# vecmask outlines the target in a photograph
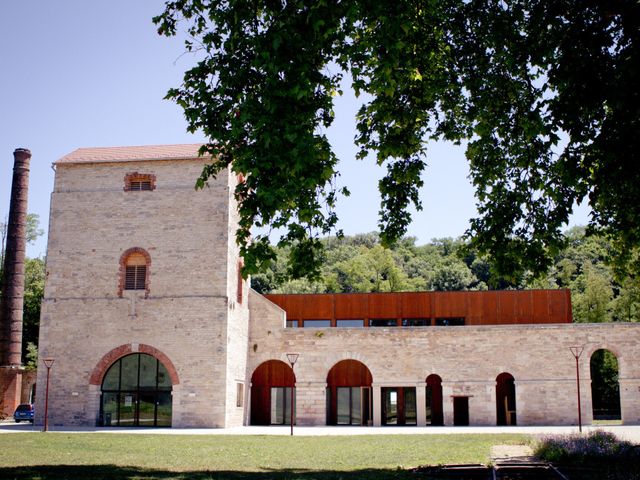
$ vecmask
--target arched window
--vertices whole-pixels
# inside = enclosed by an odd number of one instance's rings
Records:
[[[101,389],[101,424],[105,426],[171,426],[172,408],[172,400],[171,396],[172,386],[170,374],[164,364],[151,355],[142,353],[134,353],[117,359],[107,371],[103,377]]]
[[[120,273],[118,295],[121,296],[124,290],[144,290],[148,296],[149,290],[149,271],[151,260],[149,255],[144,249],[136,247],[128,250],[123,254],[120,260]]]

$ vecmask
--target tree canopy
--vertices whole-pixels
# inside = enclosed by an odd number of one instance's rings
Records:
[[[404,237],[388,249],[381,248],[379,235],[375,233],[321,239],[324,249],[320,277],[313,281],[302,279],[288,280],[286,273],[289,247],[276,248],[277,258],[264,272],[253,275],[251,279],[252,287],[260,293],[337,293],[415,291],[433,290],[443,291],[540,288],[549,289],[566,288],[571,290],[573,318],[575,322],[640,322],[640,278],[629,276],[616,280],[612,267],[605,262],[611,243],[605,236],[596,234],[586,236],[584,227],[575,227],[564,233],[566,246],[554,258],[547,274],[534,278],[530,273],[515,279],[503,278],[496,275],[491,258],[476,251],[466,240],[447,238],[435,239],[424,245],[417,245],[414,237]]]
[[[334,119],[332,107],[345,76],[357,94],[366,93],[357,117],[359,158],[371,157],[387,171],[381,182],[380,233],[383,244],[389,245],[402,237],[410,221],[409,205],[421,207],[418,192],[431,138],[466,143],[479,214],[466,234],[479,252],[491,254],[497,273],[517,277],[525,271],[546,272],[565,241],[562,232],[575,203],[588,202],[592,210],[590,229],[608,234],[619,266],[633,264],[640,272],[640,171],[639,152],[640,6],[635,0],[601,2],[594,0],[517,0],[510,2],[491,0],[400,0],[389,2],[370,0],[243,0],[228,2],[213,0],[167,0],[164,12],[153,19],[162,35],[174,35],[182,25],[191,37],[186,47],[199,55],[196,65],[185,73],[183,84],[166,95],[184,109],[189,131],[203,130],[209,141],[201,151],[212,158],[196,184],[202,187],[210,177],[229,167],[243,178],[235,190],[241,219],[236,235],[248,275],[264,269],[277,255],[266,233],[250,238],[253,226],[281,229],[280,247],[288,246],[290,275],[316,275],[320,269],[322,243],[317,238],[335,229],[337,218],[334,210],[338,195],[349,193],[336,187],[337,159],[324,132]]]

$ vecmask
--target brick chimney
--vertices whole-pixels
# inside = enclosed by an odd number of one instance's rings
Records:
[[[26,243],[26,226],[29,167],[31,152],[27,149],[19,148],[14,151],[14,165],[4,264],[4,277],[0,307],[0,389],[1,413],[12,414],[20,399],[22,380],[22,368],[21,363],[22,341],[23,303],[25,276],[24,267]]]

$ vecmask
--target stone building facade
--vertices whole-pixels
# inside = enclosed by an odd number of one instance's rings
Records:
[[[194,181],[200,174],[204,160],[197,156],[198,145],[78,149],[56,162],[56,177],[51,206],[45,292],[41,315],[40,358],[54,358],[49,395],[49,425],[228,427],[250,424],[256,416],[251,410],[258,393],[256,372],[265,370],[269,379],[285,372],[277,383],[263,385],[272,411],[264,412],[268,423],[286,423],[288,380],[295,378],[295,417],[299,426],[344,422],[329,419],[331,396],[328,380],[333,367],[344,362],[367,371],[370,381],[362,390],[337,391],[368,411],[366,423],[350,409],[347,423],[388,424],[388,399],[406,398],[408,424],[426,425],[432,419],[430,374],[439,377],[442,424],[455,424],[463,407],[469,424],[494,425],[501,414],[495,379],[508,371],[515,397],[503,405],[518,424],[576,424],[576,365],[569,346],[584,346],[580,369],[584,422],[591,421],[589,358],[598,349],[610,349],[618,358],[622,422],[640,424],[640,327],[633,324],[542,324],[413,328],[286,328],[286,312],[249,288],[239,275],[240,259],[234,236],[237,214],[232,193],[238,179],[226,171],[201,190],[194,190]],[[287,352],[300,354],[293,373],[287,373]],[[43,422],[44,395],[38,395],[36,424]],[[39,368],[38,385],[45,385],[46,368]]]

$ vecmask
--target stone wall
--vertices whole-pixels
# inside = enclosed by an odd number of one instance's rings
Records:
[[[242,417],[235,406],[235,389],[229,393],[225,387],[228,378],[244,380],[246,355],[246,339],[241,349],[234,341],[237,331],[247,331],[247,307],[234,305],[237,278],[229,276],[229,263],[236,263],[228,251],[233,234],[229,221],[230,175],[222,173],[203,190],[194,191],[194,182],[202,168],[203,160],[182,160],[84,164],[58,164],[51,205],[46,284],[41,319],[40,358],[53,357],[55,362],[51,372],[49,419],[51,425],[95,425],[99,417],[100,385],[89,382],[92,373],[105,355],[124,346],[134,353],[142,343],[158,350],[170,360],[177,371],[178,383],[173,385],[173,426],[222,427],[228,422],[241,425]],[[125,291],[119,296],[119,262],[124,251],[136,247],[144,249],[151,257],[148,293],[140,290]],[[156,189],[152,191],[124,191],[124,178],[132,172],[156,176]],[[44,395],[38,395],[36,423],[43,423]],[[230,373],[228,345],[233,348],[233,359],[242,350]],[[45,385],[46,368],[40,365],[37,385]],[[237,318],[232,329],[226,329],[230,311]]]
[[[589,361],[593,352],[601,348],[609,349],[618,356],[623,422],[629,424],[640,423],[640,336],[640,324],[582,324],[393,328],[337,328],[307,329],[283,328],[284,318],[281,310],[256,299],[251,309],[251,330],[249,356],[249,374],[263,362],[272,359],[286,360],[285,353],[292,351],[300,354],[295,370],[297,382],[298,423],[310,425],[324,424],[326,420],[326,378],[331,367],[341,360],[354,359],[364,363],[373,375],[374,424],[380,425],[381,387],[416,387],[418,419],[424,419],[424,389],[427,376],[434,373],[442,377],[444,417],[445,425],[453,424],[453,396],[468,396],[471,425],[496,425],[496,376],[506,371],[515,377],[516,390],[517,422],[521,425],[538,425],[547,424],[568,425],[577,424],[577,400],[575,360],[568,347],[576,345],[586,346],[580,361],[581,397],[584,424],[592,422]]]

